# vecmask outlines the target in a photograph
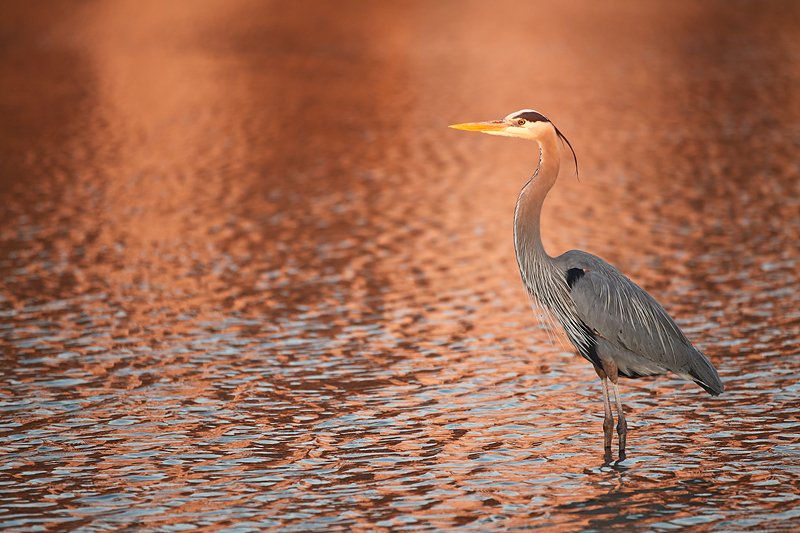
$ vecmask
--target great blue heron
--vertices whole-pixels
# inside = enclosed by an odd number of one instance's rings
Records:
[[[517,261],[523,282],[530,297],[563,327],[567,337],[580,355],[592,363],[602,381],[605,413],[603,426],[606,455],[610,454],[614,422],[610,404],[608,380],[613,388],[618,418],[619,452],[620,461],[625,458],[627,425],[617,385],[619,376],[630,378],[658,375],[671,371],[680,377],[693,381],[712,395],[719,395],[724,388],[716,370],[709,360],[695,348],[660,304],[645,291],[604,260],[583,251],[571,250],[557,257],[548,256],[543,246],[540,234],[540,214],[545,197],[556,181],[560,166],[559,138],[565,140],[573,154],[577,172],[577,159],[570,143],[550,120],[537,111],[526,109],[509,114],[502,120],[451,125],[451,128],[536,141],[538,145],[538,164],[533,174],[520,191],[514,211],[514,243]]]

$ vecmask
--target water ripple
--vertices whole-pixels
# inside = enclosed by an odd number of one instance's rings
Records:
[[[509,3],[368,4],[307,1],[279,8],[243,1],[163,5],[124,1],[76,8],[72,3],[17,5],[0,22],[0,108],[0,217],[0,529],[316,531],[361,530],[608,530],[793,531],[800,518],[800,294],[798,287],[800,109],[795,102],[799,46],[795,6],[620,4],[597,9],[580,3],[540,10]],[[542,108],[568,133],[581,159],[581,182],[566,169],[544,210],[544,238],[551,254],[582,247],[610,260],[657,296],[719,368],[727,391],[716,399],[677,379],[637,380],[622,385],[630,428],[628,460],[615,464],[602,457],[600,387],[592,369],[537,325],[521,288],[509,236],[514,199],[534,160],[528,145],[454,133],[443,126],[453,121],[491,118],[531,104]]]

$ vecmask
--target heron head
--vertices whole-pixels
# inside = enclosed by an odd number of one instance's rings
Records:
[[[451,128],[468,131],[476,131],[492,135],[520,138],[537,141],[549,133],[555,132],[559,138],[566,142],[572,152],[577,172],[577,158],[570,142],[552,122],[542,114],[532,109],[524,109],[511,113],[500,120],[455,124],[448,126]]]
[[[466,123],[450,125],[451,128],[468,131],[478,131],[486,134],[535,140],[539,138],[548,130],[554,127],[550,121],[539,112],[529,109],[525,109],[511,113],[500,120],[482,122]]]

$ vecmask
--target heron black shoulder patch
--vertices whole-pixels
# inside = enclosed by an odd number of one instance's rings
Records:
[[[514,119],[518,119],[522,118],[530,122],[549,122],[549,120],[542,114],[535,111],[525,111],[518,114],[513,117]]]
[[[566,276],[566,280],[569,287],[572,288],[577,281],[585,275],[585,271],[580,268],[572,268],[567,271]]]

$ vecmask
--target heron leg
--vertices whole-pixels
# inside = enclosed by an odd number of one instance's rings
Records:
[[[625,453],[627,430],[627,423],[625,417],[620,395],[618,389],[617,383],[612,380],[612,385],[617,411],[618,419],[617,428],[617,432],[619,436],[619,452],[620,460],[625,459]]]
[[[608,381],[606,377],[602,377],[602,384],[604,395],[604,411],[605,409],[603,426],[604,434],[604,447],[607,451],[611,449],[614,422],[610,403]]]

